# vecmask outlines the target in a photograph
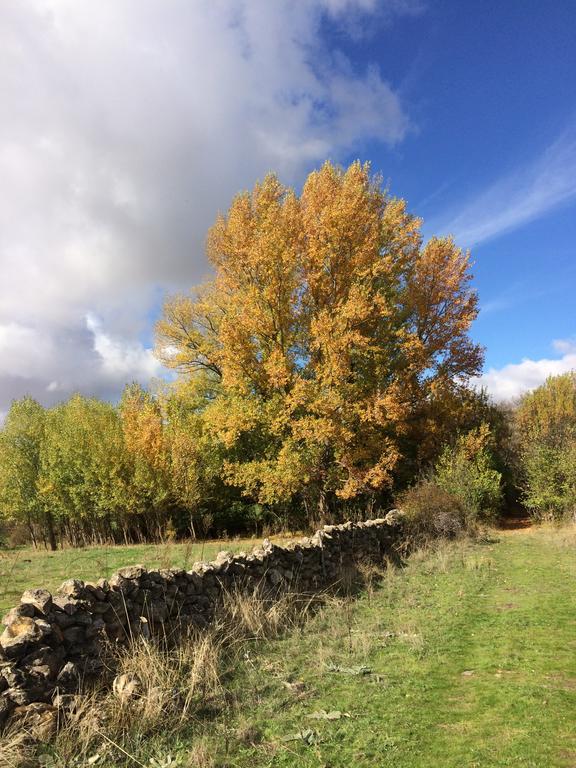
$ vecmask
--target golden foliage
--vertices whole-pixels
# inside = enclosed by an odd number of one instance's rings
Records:
[[[483,356],[466,334],[477,313],[476,296],[470,289],[469,256],[458,249],[450,238],[434,239],[422,246],[420,221],[407,212],[405,201],[390,198],[366,165],[355,162],[345,171],[329,163],[309,176],[299,197],[270,174],[250,192],[238,194],[226,216],[220,216],[208,234],[207,251],[215,270],[215,280],[193,295],[169,299],[157,328],[158,356],[193,382],[206,394],[202,414],[208,429],[231,451],[225,468],[228,481],[264,502],[283,501],[300,491],[317,500],[328,491],[346,499],[388,487],[402,452],[401,442],[413,433],[416,419],[420,425],[432,401],[478,372]],[[427,427],[433,431],[434,423],[429,417]]]
[[[537,441],[553,448],[564,447],[565,443],[576,438],[576,372],[570,372],[562,375],[549,377],[545,383],[523,397],[515,413],[515,419],[523,442],[530,442]]]

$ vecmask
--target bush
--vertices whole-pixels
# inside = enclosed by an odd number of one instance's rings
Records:
[[[453,447],[446,447],[435,466],[435,483],[453,497],[459,500],[465,511],[469,527],[479,521],[489,521],[494,519],[501,507],[503,497],[501,479],[501,474],[494,468],[489,446],[491,438],[489,426],[484,425],[460,436]]]
[[[405,526],[409,540],[414,543],[424,542],[436,538],[455,538],[465,533],[468,526],[466,511],[460,500],[439,486],[433,478],[421,481],[407,490],[397,498],[397,503],[404,513]]]
[[[525,480],[524,503],[534,517],[541,520],[558,520],[574,518],[576,511],[576,446],[560,449],[536,443],[524,450],[523,456]]]

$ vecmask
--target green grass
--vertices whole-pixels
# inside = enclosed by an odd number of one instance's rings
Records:
[[[326,609],[289,636],[248,654],[229,684],[228,699],[233,702],[209,727],[199,725],[188,744],[150,745],[150,756],[169,752],[180,755],[184,764],[256,768],[289,766],[335,768],[390,766],[397,768],[489,768],[493,766],[567,767],[576,765],[576,580],[576,530],[537,529],[494,535],[495,540],[485,544],[455,543],[428,554],[414,556],[405,569],[390,569],[378,587],[356,601],[345,601]],[[198,740],[208,731],[209,754],[217,756],[210,762],[188,762]],[[331,663],[345,667],[368,666],[373,673],[361,676],[328,671]],[[351,716],[331,721],[309,719],[309,715],[322,710],[346,712]],[[311,728],[310,744],[285,738]],[[302,692],[290,692],[284,682],[302,681]]]
[[[222,673],[223,690],[208,697],[181,729],[168,731],[162,716],[154,733],[126,733],[111,763],[104,757],[96,763],[102,767],[156,764],[184,768],[386,768],[490,768],[510,766],[529,768],[573,768],[576,764],[576,581],[576,528],[541,528],[512,532],[496,532],[485,542],[454,542],[412,556],[405,568],[390,568],[357,598],[330,599],[326,607],[278,640],[234,643],[236,664]],[[340,719],[311,719],[311,713],[340,711]],[[144,548],[135,548],[134,559],[146,560]],[[371,670],[366,675],[348,673],[363,666]],[[104,734],[101,746],[111,747]]]
[[[178,543],[169,542],[154,545],[114,546],[97,546],[82,548],[69,548],[51,552],[30,548],[0,549],[0,618],[5,611],[17,604],[24,589],[42,586],[51,590],[56,590],[65,579],[74,578],[90,581],[108,577],[118,568],[135,564],[143,564],[150,568],[189,567],[198,560],[212,560],[220,550],[239,551],[252,549],[260,539],[237,539]]]

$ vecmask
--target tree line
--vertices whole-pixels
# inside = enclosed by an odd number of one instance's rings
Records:
[[[477,296],[471,285],[470,258],[448,237],[422,241],[419,220],[408,212],[405,201],[390,197],[366,164],[355,163],[345,170],[328,163],[308,177],[299,196],[270,174],[250,192],[241,193],[210,230],[206,244],[214,278],[192,292],[168,299],[156,329],[156,355],[177,373],[177,379],[153,394],[134,383],[126,387],[118,406],[79,395],[47,410],[29,397],[13,403],[0,435],[0,514],[6,523],[24,529],[31,540],[48,544],[151,540],[164,536],[262,530],[262,526],[298,527],[367,513],[388,506],[398,494],[431,471],[447,493],[462,493],[479,515],[492,513],[504,497],[552,515],[566,509],[574,484],[574,377],[567,377],[526,398],[512,416],[468,385],[481,369],[484,352],[468,335],[477,313]],[[555,476],[553,492],[546,483]]]

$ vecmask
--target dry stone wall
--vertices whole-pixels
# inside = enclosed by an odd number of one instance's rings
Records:
[[[73,579],[64,582],[54,595],[42,588],[26,590],[18,605],[2,619],[6,627],[0,638],[0,727],[14,715],[18,716],[55,709],[66,694],[77,692],[81,681],[99,675],[109,642],[123,642],[134,636],[150,637],[170,625],[204,627],[213,619],[224,592],[239,589],[246,592],[260,590],[272,597],[287,590],[311,593],[336,584],[362,561],[380,562],[393,552],[401,534],[401,525],[389,516],[383,519],[324,527],[312,536],[280,547],[267,540],[249,554],[221,552],[212,563],[197,563],[189,570],[166,570],[150,571],[141,566],[123,567],[109,579],[92,584]]]

